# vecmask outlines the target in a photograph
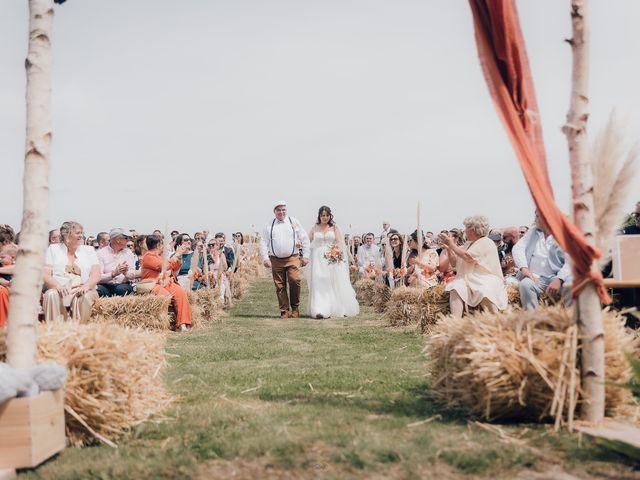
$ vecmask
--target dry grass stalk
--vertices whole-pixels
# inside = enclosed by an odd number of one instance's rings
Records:
[[[628,198],[637,169],[640,150],[637,145],[630,149],[629,144],[626,140],[626,130],[613,111],[604,130],[598,134],[591,150],[591,162],[593,171],[594,189],[594,204],[596,224],[596,244],[604,254],[601,263],[606,263],[608,259],[608,253],[612,246],[613,236],[623,220],[627,205]]]
[[[375,281],[368,278],[364,278],[357,281],[354,286],[358,300],[367,306],[371,306],[373,299],[373,290],[376,283]]]
[[[372,295],[372,303],[375,313],[382,313],[386,310],[388,302],[391,296],[391,291],[390,287],[383,283],[379,282],[374,285]]]
[[[445,404],[464,408],[474,416],[490,420],[507,418],[528,421],[555,420],[556,427],[572,424],[574,414],[580,406],[580,377],[576,360],[578,352],[578,332],[573,316],[573,310],[557,307],[539,307],[531,313],[515,309],[509,313],[496,314],[477,312],[459,319],[445,317],[433,328],[425,349],[428,353],[432,376],[432,391],[435,397]],[[631,373],[623,352],[633,350],[637,342],[624,328],[624,320],[617,312],[607,311],[604,315],[606,346],[607,380],[611,382],[625,382]],[[606,402],[607,414],[614,415],[631,401],[631,394],[623,389],[607,386]]]
[[[157,330],[168,330],[170,326],[170,320],[168,309],[170,302],[170,297],[156,294],[145,294],[143,295],[129,295],[122,297],[104,297],[97,299],[92,308],[91,321],[103,323],[110,323],[133,328],[139,327]]]
[[[38,362],[52,362],[67,366],[68,372],[65,401],[67,436],[71,445],[78,446],[89,445],[100,439],[106,443],[114,442],[124,433],[133,427],[161,414],[171,402],[172,398],[165,389],[162,379],[162,372],[166,365],[165,352],[165,336],[156,332],[104,324],[82,324],[75,322],[51,322],[41,325],[38,334]],[[1,353],[5,351],[4,331],[0,336],[0,360],[4,360]]]

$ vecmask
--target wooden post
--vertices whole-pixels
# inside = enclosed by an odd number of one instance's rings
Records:
[[[52,132],[51,121],[51,88],[53,9],[53,0],[29,0],[29,37],[28,52],[25,64],[27,80],[26,91],[26,147],[23,182],[23,214],[21,226],[19,252],[16,262],[10,295],[10,308],[8,317],[7,360],[10,365],[17,368],[29,368],[35,364],[38,311],[43,282],[44,252],[47,246],[49,185],[49,163]]]
[[[587,9],[588,0],[570,0],[573,38],[567,42],[572,46],[573,59],[572,66],[572,82],[570,107],[563,130],[568,142],[572,182],[572,200],[574,221],[590,243],[595,243],[595,228],[592,169],[587,148],[588,93],[589,37]],[[590,422],[601,422],[604,416],[605,381],[604,338],[600,300],[593,284],[589,283],[577,298],[578,323],[582,345],[581,367],[582,371],[582,384],[585,400],[582,410],[583,419]],[[595,261],[592,267],[598,269]]]

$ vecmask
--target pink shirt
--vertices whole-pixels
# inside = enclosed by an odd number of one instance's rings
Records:
[[[96,251],[100,265],[100,270],[101,278],[99,283],[114,284],[120,284],[128,282],[134,279],[136,274],[135,267],[135,257],[133,253],[130,249],[125,247],[121,251],[117,253],[112,249],[110,244]],[[128,268],[126,274],[120,274],[113,278],[111,274],[122,261],[127,262]]]

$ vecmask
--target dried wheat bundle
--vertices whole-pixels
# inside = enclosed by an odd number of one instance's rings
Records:
[[[120,297],[103,297],[96,300],[92,308],[91,321],[103,323],[111,323],[134,328],[140,327],[158,330],[168,330],[170,326],[170,320],[168,310],[171,298],[167,296],[152,294],[130,295]]]
[[[500,418],[537,421],[555,419],[556,427],[567,422],[571,428],[574,413],[580,404],[580,374],[577,366],[578,346],[578,332],[573,317],[573,309],[545,306],[529,312],[514,309],[510,312],[495,314],[479,311],[459,319],[444,317],[433,327],[425,348],[431,367],[433,395],[444,404],[465,408],[473,415],[491,420]],[[630,371],[623,352],[633,350],[634,340],[624,329],[624,321],[618,313],[607,311],[604,315],[606,346],[606,379],[612,382],[625,382],[629,377]],[[607,386],[607,413],[614,413],[631,399],[630,393],[622,389]]]
[[[449,296],[449,292],[446,292],[444,285],[437,285],[423,292],[419,306],[418,315],[419,326],[421,333],[426,333],[430,331],[432,325],[436,324],[440,316],[450,314]]]
[[[591,161],[593,172],[594,206],[596,222],[596,242],[603,255],[600,264],[606,264],[608,260],[608,253],[612,247],[613,236],[623,221],[626,209],[626,204],[637,171],[640,154],[640,150],[637,144],[630,148],[625,127],[613,111],[604,130],[598,134],[591,150]]]
[[[88,445],[100,441],[112,445],[122,434],[137,425],[161,414],[171,402],[172,398],[165,388],[161,375],[166,365],[165,352],[165,336],[156,332],[104,324],[83,324],[70,322],[51,322],[40,326],[38,334],[38,361],[58,363],[68,368],[68,378],[65,390],[65,416],[67,436],[71,445],[78,446]],[[0,360],[4,360],[1,353],[6,351],[4,334],[0,334]]]
[[[388,302],[391,296],[391,289],[384,283],[379,282],[374,285],[372,293],[372,303],[375,313],[382,313],[386,310]]]
[[[372,305],[372,301],[373,289],[376,282],[368,278],[363,279],[359,280],[355,283],[354,288],[355,289],[357,298],[365,305],[370,306]]]
[[[234,277],[232,280],[232,290],[234,299],[240,299],[245,294],[247,289],[249,285],[249,280],[245,277],[239,276],[241,277]]]

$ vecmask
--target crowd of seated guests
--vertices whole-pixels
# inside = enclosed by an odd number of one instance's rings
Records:
[[[537,307],[543,294],[548,300],[570,304],[571,271],[567,256],[551,234],[548,227],[536,211],[532,226],[513,226],[501,229],[491,229],[487,217],[474,216],[463,219],[464,230],[454,228],[442,231],[436,236],[431,232],[422,233],[423,245],[419,248],[417,231],[405,236],[392,229],[389,221],[383,221],[383,232],[377,237],[371,232],[349,239],[351,268],[358,278],[368,278],[388,284],[428,288],[444,285],[449,294],[452,315],[461,316],[466,307],[481,306],[491,311],[500,311],[507,308],[506,286],[518,287],[522,309],[532,310]],[[640,234],[640,202],[638,202],[630,224],[620,230],[619,234]],[[640,307],[636,291],[627,288],[618,306]]]
[[[219,289],[221,298],[230,301],[233,273],[253,252],[244,245],[244,236],[239,232],[235,233],[233,246],[226,245],[224,233],[220,232],[210,239],[208,230],[194,233],[193,240],[188,234],[173,231],[167,245],[159,229],[150,235],[140,235],[137,231],[119,228],[98,232],[95,236],[87,236],[81,223],[65,221],[60,228],[49,231],[47,248],[44,255],[42,311],[45,321],[73,319],[84,322],[89,320],[93,303],[97,298],[149,293],[170,296],[176,313],[176,327],[180,330],[187,330],[191,324],[191,311],[186,291],[202,288]],[[8,316],[11,281],[18,249],[18,236],[9,225],[0,225],[0,327],[5,326]]]

